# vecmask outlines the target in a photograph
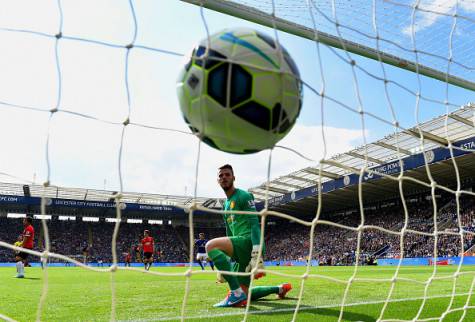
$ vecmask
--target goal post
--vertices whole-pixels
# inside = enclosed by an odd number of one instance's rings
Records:
[[[206,7],[205,8],[250,21],[270,28],[274,28],[307,39],[317,41],[323,44],[388,64],[413,72],[461,87],[470,90],[475,90],[475,81],[466,79],[444,72],[442,68],[434,68],[393,54],[389,52],[384,51],[347,39],[303,25],[263,11],[251,6],[238,3],[238,1],[204,0],[180,0],[195,5]],[[302,1],[308,3],[310,12],[314,10],[311,6],[316,6],[314,1]],[[405,49],[416,54],[417,50],[410,49]],[[380,41],[378,38],[374,37],[376,41]],[[336,25],[340,24],[335,22]]]

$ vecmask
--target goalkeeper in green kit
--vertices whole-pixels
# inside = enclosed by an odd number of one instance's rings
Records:
[[[243,272],[250,272],[254,267],[263,268],[262,257],[258,262],[258,254],[260,246],[260,236],[261,232],[259,220],[257,215],[239,214],[228,212],[223,215],[225,223],[227,237],[214,238],[206,244],[206,249],[209,257],[214,261],[215,265],[220,271]],[[234,187],[234,183],[235,179],[233,169],[231,165],[227,164],[219,168],[218,177],[218,183],[224,191],[227,197],[224,207],[224,211],[256,211],[253,195],[243,190]],[[250,276],[239,276],[223,274],[223,277],[229,285],[230,291],[224,300],[214,305],[216,307],[241,307],[247,305],[247,300],[248,288],[250,284]],[[290,283],[285,283],[278,286],[260,286],[252,288],[251,300],[256,300],[270,294],[277,294],[278,298],[282,299],[290,291],[292,287]],[[261,272],[255,274],[255,280],[265,275]],[[231,264],[231,258],[236,262]]]

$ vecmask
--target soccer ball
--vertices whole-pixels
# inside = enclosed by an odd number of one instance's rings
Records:
[[[213,147],[226,152],[245,154],[252,153],[271,148],[291,130],[300,112],[302,101],[302,88],[298,68],[286,50],[272,38],[260,32],[245,27],[224,30],[202,40],[197,47],[193,49],[192,54],[182,69],[177,82],[177,91],[180,107],[185,121],[193,133],[197,134],[202,141]]]

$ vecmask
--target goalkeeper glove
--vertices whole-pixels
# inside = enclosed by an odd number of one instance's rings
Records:
[[[217,274],[217,278],[216,283],[218,284],[225,283],[225,281],[224,276],[220,273],[218,272]]]
[[[252,249],[250,262],[246,268],[245,272],[251,272],[253,268],[257,267],[259,269],[264,269],[264,265],[263,261],[262,256],[258,259],[258,255],[260,247],[259,245],[254,245]],[[256,272],[254,276],[255,280],[265,276],[265,272]]]

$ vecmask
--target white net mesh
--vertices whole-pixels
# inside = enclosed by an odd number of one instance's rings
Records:
[[[363,2],[337,1],[243,1],[238,3],[267,13],[268,25],[276,25],[276,17],[309,28],[314,34],[319,89],[302,79],[321,115],[323,153],[311,186],[322,187],[324,173],[338,173],[338,177],[357,173],[358,219],[353,225],[320,218],[326,197],[318,187],[313,202],[316,212],[312,220],[304,220],[292,215],[268,209],[268,197],[279,195],[277,188],[271,186],[271,156],[267,163],[267,181],[260,199],[266,203],[259,215],[261,219],[261,241],[265,240],[267,219],[276,217],[308,227],[308,257],[312,259],[318,250],[320,229],[342,229],[354,235],[354,266],[348,279],[332,277],[314,272],[309,261],[303,272],[298,274],[266,268],[265,272],[271,275],[300,279],[296,302],[291,307],[270,310],[275,313],[293,311],[292,320],[297,320],[300,311],[338,307],[337,320],[345,320],[345,308],[361,304],[381,304],[376,320],[400,320],[387,317],[390,304],[405,301],[418,301],[417,313],[406,320],[442,320],[450,314],[463,311],[457,318],[462,321],[473,307],[471,298],[475,281],[472,271],[462,271],[465,237],[474,234],[463,227],[460,211],[460,197],[475,195],[472,191],[463,190],[454,151],[467,148],[454,147],[449,111],[461,104],[452,101],[449,92],[455,90],[449,82],[473,89],[473,62],[474,4],[468,1],[426,1],[406,2],[384,1]],[[126,146],[126,133],[133,127],[162,132],[188,133],[181,130],[135,122],[130,116],[135,103],[131,88],[141,87],[131,83],[131,56],[137,51],[160,55],[183,56],[172,48],[149,46],[139,41],[140,20],[136,15],[134,1],[121,3],[120,14],[128,16],[126,25],[118,15],[119,25],[125,32],[113,41],[103,41],[107,29],[66,33],[67,19],[74,19],[70,5],[66,16],[61,6],[67,2],[58,1],[54,6],[42,4],[38,11],[49,10],[54,18],[47,29],[7,18],[0,28],[1,35],[10,49],[21,45],[45,43],[51,59],[46,65],[55,69],[43,72],[50,77],[50,91],[47,98],[40,98],[41,105],[23,95],[23,85],[13,82],[0,99],[2,108],[42,115],[35,122],[42,122],[46,129],[45,157],[43,161],[46,168],[41,214],[46,214],[48,190],[55,183],[50,177],[54,170],[49,143],[55,137],[50,129],[56,118],[71,117],[118,128],[116,171],[120,189],[114,196],[117,219],[121,219],[124,198],[123,177],[123,156]],[[75,56],[71,43],[87,44],[92,56],[103,50],[111,53],[110,61],[122,70],[121,82],[105,85],[115,87],[126,102],[118,114],[111,117],[94,111],[69,109],[62,99],[70,74],[62,74],[63,59],[86,59],[83,50]],[[423,280],[401,276],[408,236],[416,242],[420,236],[428,237],[433,246],[430,255],[437,261],[440,240],[453,236],[462,259],[451,274],[438,274],[438,265],[434,265],[429,276]],[[450,153],[455,175],[450,188],[435,181],[425,153],[426,177],[411,176],[404,172],[403,160],[404,154],[398,131],[419,140],[418,152],[445,144]],[[393,225],[367,223],[363,183],[369,175],[378,175],[396,184],[400,194],[402,220]],[[363,147],[358,150],[360,158],[355,162],[355,154],[331,159],[323,114],[329,104],[358,117]],[[394,249],[400,259],[395,270],[385,278],[373,278],[360,274],[362,244],[368,231],[385,236],[400,246]],[[110,274],[111,301],[110,306],[110,320],[116,320],[118,298],[115,279],[117,270],[144,271],[134,268],[117,266],[118,260],[117,240],[121,221],[116,221],[111,244],[113,262],[111,267],[103,269],[90,267],[70,257],[52,252],[47,222],[42,220],[44,236],[44,252],[26,251],[47,261],[51,258],[69,261],[85,269]],[[400,91],[412,97],[418,127],[420,123],[421,105],[443,107],[446,113],[444,129],[431,136],[428,129],[412,132],[399,123],[397,100]],[[368,128],[375,122],[392,128],[395,152],[392,158],[399,161],[401,172],[391,175],[371,168],[379,160],[371,157],[367,140]],[[403,186],[410,183],[430,191],[432,211],[432,226],[425,231],[412,226]],[[190,269],[176,274],[150,270],[145,273],[158,276],[179,276],[185,278],[185,291],[179,315],[165,316],[164,319],[208,318],[238,315],[246,321],[253,312],[251,300],[244,311],[193,315],[187,307],[193,294],[193,274],[211,274]],[[349,99],[326,94],[333,80],[325,65],[328,52],[347,67],[354,91]],[[414,63],[416,79],[410,87],[400,78],[390,79],[383,63],[382,52]],[[326,281],[342,287],[342,296],[332,303],[307,302],[306,286],[313,281]],[[383,116],[366,109],[361,87],[366,77],[372,78],[382,89],[386,111]],[[456,224],[453,230],[438,230],[441,209],[436,196],[438,190],[451,194],[455,202]],[[421,94],[427,81],[420,76],[419,68],[437,70],[436,78],[448,80],[442,85],[443,95]],[[356,62],[345,41],[376,49],[370,56],[381,61],[372,64]],[[189,211],[190,264],[193,264],[194,214],[198,209],[220,217],[221,211],[213,211],[194,203],[183,208]],[[390,285],[376,298],[357,301],[361,285],[382,285]],[[335,36],[343,51],[331,49],[323,55],[317,31]],[[427,300],[438,297],[450,297],[449,304],[434,316],[426,316]],[[48,270],[46,265],[36,318],[42,321],[48,294]],[[451,286],[448,294],[432,295],[429,287],[441,280],[448,280]],[[417,296],[409,294],[401,298],[400,284],[421,286],[423,291]],[[198,142],[193,195],[197,196],[201,146]],[[194,18],[200,16],[204,29],[208,30],[207,13],[203,7],[193,9]],[[471,283],[461,293],[456,282],[465,275]],[[76,99],[80,101],[90,88],[77,89]],[[464,306],[454,305],[457,296],[467,296]],[[15,10],[24,11],[20,4],[5,15],[20,17]],[[80,9],[92,14],[94,6],[88,4]],[[0,241],[2,247],[19,250],[6,242]],[[210,7],[215,1],[194,1]],[[456,139],[472,135],[456,132]],[[297,150],[297,154],[307,156],[308,151]],[[0,316],[9,321],[16,317]],[[32,65],[43,64],[33,60]],[[225,1],[232,6],[236,3]]]
[[[374,58],[378,55],[375,50],[379,51],[382,56],[389,55],[408,62],[414,62],[442,73],[439,77],[451,75],[473,84],[473,68],[474,64],[470,39],[473,34],[473,13],[475,9],[471,1],[324,1],[226,1],[231,6],[235,6],[243,11],[251,13],[271,25],[270,20],[274,17],[290,23],[294,30],[311,31],[306,37],[313,38],[312,32],[320,32],[321,36],[328,35],[337,39],[332,45],[340,47],[346,46],[349,51],[361,49],[360,54]],[[447,71],[448,58],[450,62],[450,71]],[[208,6],[215,1],[209,1],[204,5]],[[399,66],[404,67],[404,62],[398,62]],[[352,44],[356,44],[356,48],[352,49]]]

